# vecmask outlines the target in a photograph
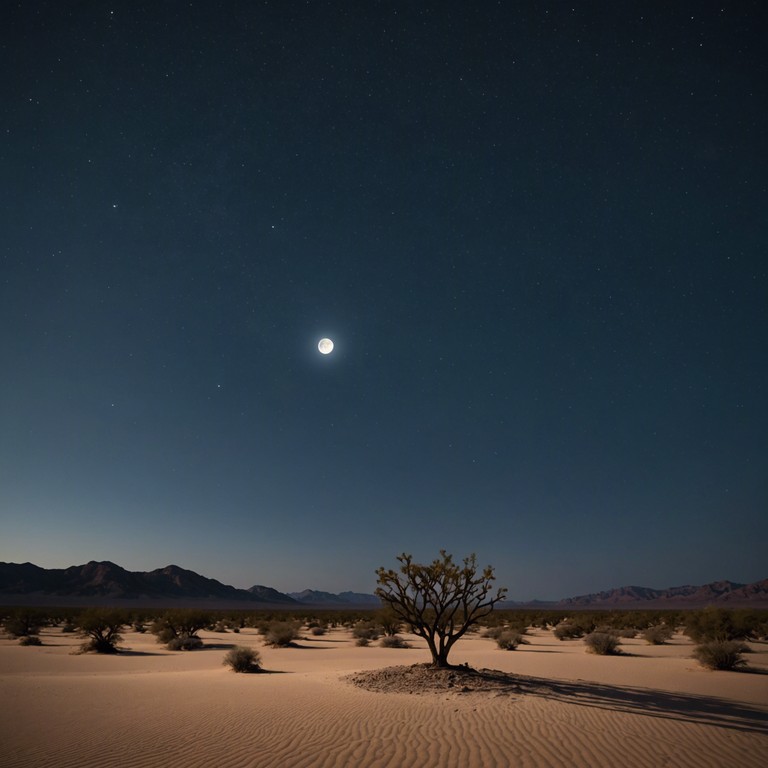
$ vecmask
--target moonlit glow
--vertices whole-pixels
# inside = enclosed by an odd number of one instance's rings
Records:
[[[320,353],[325,355],[329,354],[333,351],[334,345],[333,341],[328,338],[324,338],[319,341],[318,345],[318,349]]]

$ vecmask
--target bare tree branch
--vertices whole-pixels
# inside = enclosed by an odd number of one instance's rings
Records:
[[[400,563],[399,573],[391,569],[379,568],[377,572],[378,581],[377,596],[418,635],[426,640],[435,666],[448,666],[448,654],[454,644],[474,625],[493,610],[494,605],[505,597],[506,589],[500,588],[493,594],[494,571],[491,566],[486,567],[479,576],[475,554],[463,559],[463,565],[457,565],[445,550],[440,550],[440,556],[429,565],[415,564],[411,555],[404,553],[396,558]]]

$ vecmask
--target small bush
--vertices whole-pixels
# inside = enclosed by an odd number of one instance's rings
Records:
[[[81,647],[83,653],[92,652],[104,654],[113,654],[118,652],[117,645],[122,639],[119,633],[122,627],[126,622],[124,614],[120,611],[115,609],[86,609],[79,617],[80,636],[87,640]]]
[[[386,635],[380,639],[380,646],[386,648],[391,648],[402,649],[411,647],[404,639],[397,635]]]
[[[61,629],[61,633],[73,633],[77,630],[77,626],[71,622],[65,622]]]
[[[19,640],[19,645],[24,646],[41,646],[43,641],[37,636],[22,636]]]
[[[298,628],[295,623],[289,622],[274,622],[269,627],[265,635],[265,639],[266,643],[274,647],[285,647],[289,646],[299,637]]]
[[[326,634],[326,628],[322,626],[315,626],[310,629],[312,636],[322,636]]]
[[[261,667],[261,660],[259,652],[252,648],[241,646],[237,646],[228,651],[223,660],[223,664],[230,667],[234,672],[241,673],[247,673],[259,671]]]
[[[619,639],[613,634],[605,632],[592,632],[583,639],[587,647],[587,651],[599,655],[612,655],[618,653]]]
[[[672,628],[664,624],[647,627],[642,633],[643,639],[650,645],[661,645],[666,643],[672,638],[673,632]]]
[[[577,639],[582,637],[586,634],[583,628],[575,624],[568,622],[561,622],[554,628],[554,636],[560,640]]]
[[[39,616],[32,612],[23,610],[18,610],[4,621],[5,630],[9,636],[18,638],[31,636],[39,634],[41,621]]]
[[[747,663],[741,657],[746,647],[743,643],[736,641],[712,641],[695,646],[693,655],[703,667],[713,670],[733,670]]]
[[[183,634],[173,638],[167,642],[167,647],[169,650],[180,651],[189,651],[198,649],[204,646],[201,638],[196,635]]]
[[[359,647],[368,647],[370,644],[370,639],[366,637],[357,637],[355,643],[355,645]]]
[[[373,622],[361,621],[354,625],[352,632],[354,638],[365,638],[369,640],[376,640],[381,637],[382,631],[380,627]]]
[[[515,631],[507,630],[498,634],[495,638],[498,648],[509,651],[514,650],[522,643],[525,642],[521,634]]]

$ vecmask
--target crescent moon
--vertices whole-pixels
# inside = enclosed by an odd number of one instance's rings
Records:
[[[333,350],[334,344],[332,340],[328,338],[322,338],[318,343],[318,349],[321,354],[326,355],[330,354]]]

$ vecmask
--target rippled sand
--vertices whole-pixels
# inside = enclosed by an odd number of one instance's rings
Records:
[[[474,635],[457,643],[451,661],[518,674],[521,684],[504,690],[463,690],[408,692],[370,692],[344,679],[353,672],[428,661],[424,646],[413,637],[411,650],[355,647],[348,630],[333,630],[325,637],[302,640],[299,648],[265,649],[255,631],[201,634],[209,647],[195,652],[169,652],[155,644],[153,636],[125,632],[124,652],[117,656],[72,655],[80,640],[52,628],[42,633],[43,647],[19,647],[14,640],[0,639],[0,767],[5,768],[98,768],[149,768],[179,766],[190,768],[389,766],[393,768],[524,766],[716,768],[768,764],[768,645],[756,644],[748,659],[753,672],[707,672],[690,658],[691,644],[678,635],[669,646],[649,647],[640,640],[623,641],[624,656],[600,657],[587,654],[581,641],[557,642],[549,632],[533,631],[529,645],[512,652],[498,651],[493,642]],[[232,643],[258,647],[268,674],[237,675],[221,664],[224,655]]]

